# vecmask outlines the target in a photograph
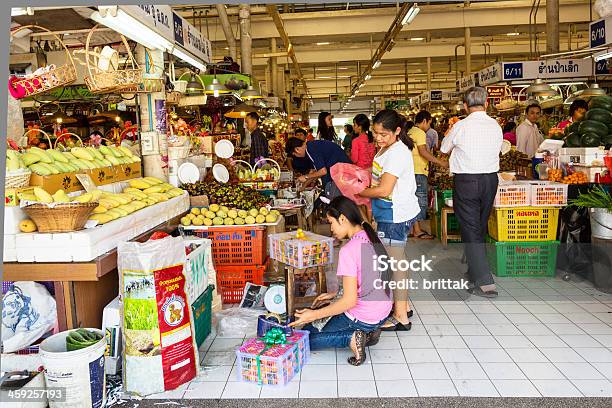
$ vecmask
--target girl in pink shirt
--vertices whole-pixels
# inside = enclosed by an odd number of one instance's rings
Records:
[[[325,293],[316,298],[311,308],[295,311],[296,320],[289,325],[294,326],[306,325],[304,329],[310,331],[310,348],[314,350],[326,348],[341,348],[350,347],[354,355],[347,360],[351,365],[360,365],[366,360],[365,347],[376,344],[380,335],[380,327],[384,323],[392,308],[392,293],[385,283],[391,280],[391,268],[387,267],[385,271],[379,271],[374,262],[377,256],[387,255],[386,250],[371,225],[364,221],[356,204],[347,197],[339,196],[331,201],[327,209],[327,218],[331,225],[331,229],[335,239],[350,239],[340,250],[337,269],[337,275],[342,278],[342,297],[331,302],[338,293]],[[325,318],[331,318],[319,329],[310,323]]]
[[[376,151],[373,136],[370,130],[370,121],[366,115],[362,114],[358,114],[353,120],[353,130],[358,136],[352,140],[351,157],[352,162],[362,168],[367,169],[371,168]]]

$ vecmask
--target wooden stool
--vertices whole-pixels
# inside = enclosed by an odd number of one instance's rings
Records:
[[[454,214],[454,209],[450,207],[446,206],[441,210],[441,230],[440,234],[442,243],[445,248],[448,244],[448,240],[451,239],[457,240],[461,239],[461,236],[457,234],[448,234],[448,214]]]
[[[309,230],[306,218],[304,214],[304,207],[300,205],[300,207],[288,209],[278,209],[282,216],[286,219],[290,216],[297,216],[297,227],[304,230]]]
[[[293,316],[296,309],[301,308],[310,307],[315,298],[319,295],[327,292],[326,275],[327,266],[320,266],[302,269],[300,269],[285,265],[285,282],[286,294],[287,312],[288,316]],[[311,275],[316,285],[316,294],[312,296],[296,296],[296,277],[307,277]]]

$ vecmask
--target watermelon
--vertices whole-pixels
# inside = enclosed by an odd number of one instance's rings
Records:
[[[609,135],[610,134],[612,134],[612,123],[608,124]]]
[[[569,147],[580,147],[581,145],[581,137],[580,133],[576,132],[571,132],[565,139],[565,144]]]
[[[598,108],[593,108],[588,110],[585,117],[587,120],[591,120],[603,123],[607,125],[612,124],[612,113],[606,109]]]
[[[580,122],[579,129],[580,134],[594,133],[602,137],[607,136],[608,132],[608,128],[606,124],[597,121],[591,120],[584,120]]]
[[[599,147],[601,142],[601,139],[599,135],[594,133],[586,133],[584,134],[583,134],[580,140],[581,147]]]
[[[608,96],[599,96],[591,99],[589,103],[589,107],[590,109],[597,108],[601,108],[610,111],[612,111],[612,97]]]
[[[601,138],[601,144],[605,146],[612,144],[612,134],[610,134],[605,137]]]
[[[579,128],[579,123],[581,122],[574,122],[565,127],[564,132],[566,136],[573,132],[578,132]]]

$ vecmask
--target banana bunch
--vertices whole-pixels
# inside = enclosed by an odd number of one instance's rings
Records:
[[[16,150],[7,149],[6,156],[6,172],[13,172],[21,170],[27,168],[19,152],[15,151]]]

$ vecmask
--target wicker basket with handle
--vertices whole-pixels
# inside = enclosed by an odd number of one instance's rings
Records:
[[[82,203],[71,202],[67,203],[56,204],[52,207],[45,204],[35,204],[29,205],[23,208],[24,211],[28,216],[37,226],[38,232],[69,232],[83,229],[84,226],[93,210],[98,206],[98,202]]]
[[[49,92],[53,89],[71,84],[77,79],[77,74],[75,64],[72,55],[63,41],[49,30],[43,27],[35,25],[22,26],[11,32],[11,39],[20,31],[28,29],[30,30],[35,29],[41,30],[50,33],[62,46],[66,53],[66,64],[59,66],[51,66],[43,72],[23,78],[14,76],[9,79],[9,91],[14,98],[19,99],[30,97],[40,94]]]
[[[121,90],[121,93],[125,94],[138,93],[150,93],[163,92],[165,89],[165,81],[163,68],[155,65],[149,50],[145,50],[145,56],[148,72],[143,72],[142,82],[136,85],[127,87]]]

